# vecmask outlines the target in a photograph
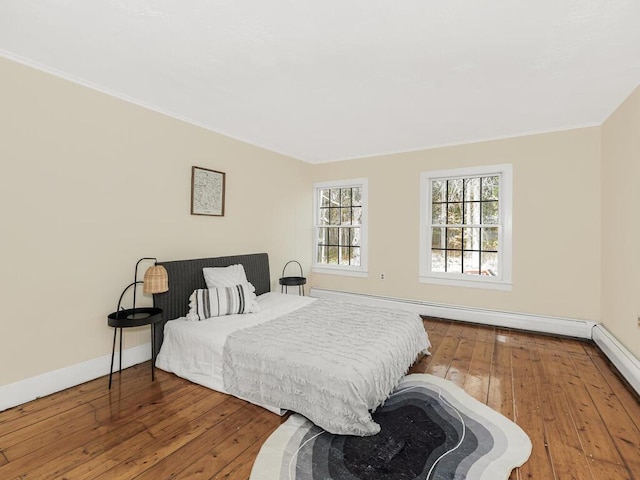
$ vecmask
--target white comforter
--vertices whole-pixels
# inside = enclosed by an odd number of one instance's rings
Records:
[[[420,317],[416,314],[402,311],[274,293],[259,296],[260,312],[256,314],[227,316],[192,323],[180,318],[166,323],[164,341],[156,363],[158,367],[205,386],[243,398],[277,412],[280,408],[297,411],[331,433],[362,435],[371,435],[379,432],[379,426],[372,420],[370,412],[383,402],[419,354],[427,350],[430,345]]]

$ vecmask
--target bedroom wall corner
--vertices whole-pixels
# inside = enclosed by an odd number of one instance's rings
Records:
[[[152,256],[164,261],[259,252],[269,252],[273,290],[277,287],[283,263],[295,257],[308,269],[311,255],[311,171],[308,163],[262,149],[141,107],[0,57],[0,117],[2,172],[0,176],[0,203],[2,211],[0,294],[3,307],[0,343],[0,386],[12,385],[56,371],[87,363],[111,353],[112,330],[107,326],[106,315],[115,309],[121,290],[131,282],[137,259]],[[225,217],[190,216],[191,165],[223,171],[227,174]],[[149,342],[149,328],[125,330],[125,349],[131,349]],[[151,299],[140,291],[138,305],[151,304]],[[152,204],[145,201],[150,192],[155,196]]]
[[[622,103],[602,125],[602,162],[601,169],[603,197],[602,218],[602,322],[606,329],[637,358],[640,358],[640,268],[640,191],[638,187],[640,177],[640,85]]]

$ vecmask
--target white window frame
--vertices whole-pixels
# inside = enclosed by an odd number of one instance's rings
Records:
[[[313,256],[312,271],[315,273],[363,277],[368,277],[368,178],[356,178],[346,180],[317,182],[313,184],[314,192],[314,223]],[[338,188],[345,188],[348,187],[361,187],[362,212],[360,228],[360,266],[342,265],[333,265],[321,264],[317,262],[318,254],[318,247],[317,242],[319,223],[319,190],[323,189]],[[322,225],[323,228],[328,225]]]
[[[512,290],[512,185],[513,177],[511,164],[496,165],[432,171],[422,172],[420,176],[420,231],[419,264],[419,282],[444,285],[501,290]],[[431,247],[432,209],[431,181],[438,179],[451,179],[494,175],[500,175],[499,206],[499,233],[498,240],[499,248],[498,252],[499,276],[475,275],[446,272],[431,272]]]

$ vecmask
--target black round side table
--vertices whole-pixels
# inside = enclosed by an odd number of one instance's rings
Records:
[[[302,268],[299,262],[293,260],[286,263],[283,269],[282,277],[279,279],[279,283],[281,286],[281,293],[288,293],[288,286],[298,286],[299,290],[299,295],[304,296],[304,286],[306,283],[306,279],[304,276]],[[298,265],[300,272],[300,276],[285,276],[285,272],[286,268],[290,263],[295,263]]]
[[[109,380],[109,390],[111,387],[115,352],[116,336],[119,329],[120,331],[119,368],[119,374],[121,374],[122,366],[122,329],[127,328],[151,325],[151,339],[152,359],[151,363],[152,381],[156,380],[154,371],[156,358],[155,337],[155,327],[163,318],[163,313],[162,309],[154,307],[139,307],[137,308],[119,310],[108,315],[108,325],[115,328],[114,333]]]

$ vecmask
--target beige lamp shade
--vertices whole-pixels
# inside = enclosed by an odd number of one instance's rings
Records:
[[[166,269],[161,265],[154,265],[147,269],[144,275],[143,293],[160,293],[168,291],[168,275]]]

